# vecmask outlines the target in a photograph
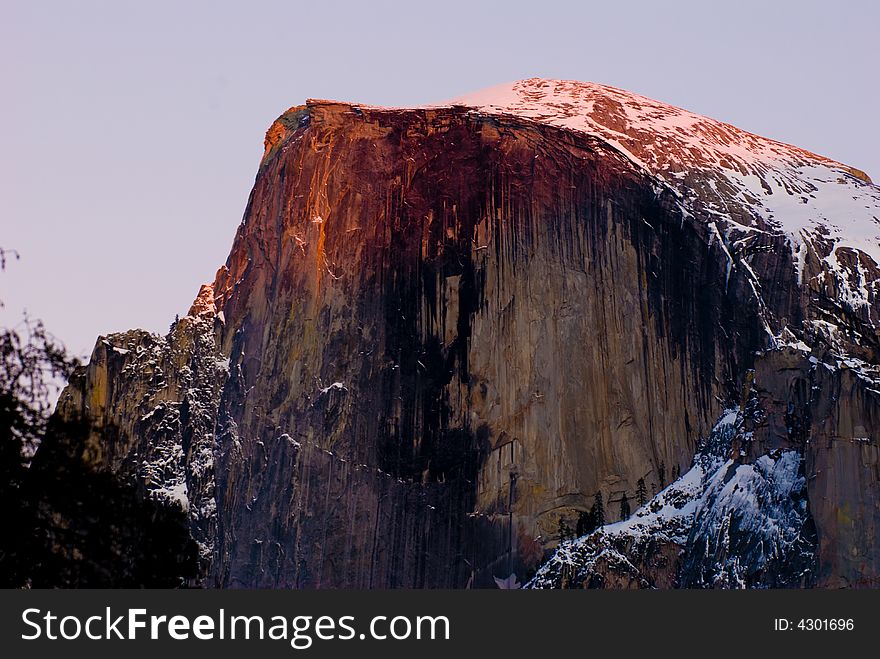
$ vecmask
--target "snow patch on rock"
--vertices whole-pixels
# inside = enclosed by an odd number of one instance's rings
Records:
[[[605,578],[601,571],[613,570],[642,587],[655,586],[645,567],[659,543],[671,545],[682,558],[676,585],[692,587],[729,587],[736,588],[787,585],[809,577],[815,553],[815,538],[811,536],[801,456],[797,451],[777,451],[760,457],[750,465],[731,457],[731,443],[742,427],[742,414],[739,409],[728,409],[718,420],[708,441],[697,455],[690,469],[625,520],[607,525],[575,540],[563,541],[526,587],[535,588],[582,587],[599,583]]]

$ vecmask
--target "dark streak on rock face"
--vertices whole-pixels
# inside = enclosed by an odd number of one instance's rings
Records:
[[[428,161],[413,176],[410,184],[391,205],[387,269],[382,275],[380,299],[384,300],[386,337],[384,348],[385,363],[393,365],[384,371],[379,402],[386,422],[379,435],[378,467],[397,476],[413,480],[435,481],[458,477],[473,483],[487,448],[478,446],[471,427],[450,427],[450,409],[447,388],[454,379],[466,386],[469,382],[468,351],[472,319],[481,304],[482,280],[473,260],[476,223],[481,215],[480,192],[486,188],[479,154],[463,147],[449,169],[437,171],[443,159]],[[455,332],[447,341],[437,333],[439,317],[448,314],[457,317]],[[442,282],[457,278],[455,308],[449,309]],[[444,141],[474,142],[473,137],[458,130],[444,136]],[[434,195],[436,182],[444,179],[444,196]],[[424,149],[445,148],[428,142]]]

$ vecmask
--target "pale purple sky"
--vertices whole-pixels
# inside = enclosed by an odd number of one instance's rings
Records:
[[[98,334],[138,327],[164,332],[176,313],[184,314],[199,288],[225,260],[252,185],[266,128],[281,111],[311,96],[389,105],[427,104],[500,83],[533,76],[595,81],[628,89],[845,162],[880,178],[878,6],[877,2],[675,2],[573,2],[381,1],[239,2],[93,1],[45,2],[0,0],[0,246],[22,253],[0,277],[0,325],[15,322],[26,307],[78,354],[89,352]]]

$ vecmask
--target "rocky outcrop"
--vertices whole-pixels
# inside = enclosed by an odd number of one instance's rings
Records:
[[[742,452],[732,469],[767,495],[779,460],[798,488],[788,525],[749,530],[771,545],[794,527],[817,529],[797,579],[751,555],[746,573],[715,569],[752,547],[750,538],[715,549],[713,565],[688,563],[686,551],[708,535],[655,537],[650,550],[623,537],[614,551],[630,563],[593,561],[577,582],[610,585],[866,585],[877,577],[876,401],[871,386],[877,346],[874,260],[820,225],[806,225],[797,244],[753,196],[724,181],[723,143],[739,133],[690,123],[690,139],[714,148],[697,156],[679,134],[683,112],[665,105],[661,116],[639,97],[588,85],[560,107],[533,82],[512,105],[466,102],[436,108],[384,109],[315,100],[286,112],[268,131],[264,159],[228,261],[166,338],[133,332],[100,340],[89,366],[69,385],[58,414],[85,418],[93,429],[84,458],[104,469],[129,472],[148,495],[185,506],[202,551],[203,585],[227,587],[491,587],[501,575],[531,576],[557,542],[559,529],[590,509],[598,492],[612,511],[634,498],[641,481],[656,494],[693,464],[726,408],[752,408],[726,450]],[[764,160],[830,168],[867,200],[880,199],[875,187],[827,160],[752,136],[747,164],[725,161],[747,185],[754,171],[789,188],[797,173],[775,178]],[[700,488],[707,530],[742,511],[741,501],[711,495],[708,479]],[[825,197],[812,169],[801,185],[811,208]],[[590,125],[569,125],[574,116],[589,117]]]
[[[74,439],[77,445],[68,449],[87,469],[110,472],[135,486],[143,498],[185,513],[191,536],[197,542],[202,570],[206,573],[212,561],[216,531],[216,516],[214,465],[214,427],[221,388],[229,363],[214,347],[213,313],[194,314],[174,322],[166,338],[136,330],[99,339],[87,365],[74,375],[59,399],[56,415],[69,422],[85,422],[86,432],[67,437],[62,434],[52,437],[45,450],[57,450],[56,443]]]
[[[797,450],[774,449],[752,459],[747,448],[754,441],[751,431],[745,430],[762,415],[754,404],[742,409],[729,409],[719,420],[706,442],[701,445],[692,468],[639,509],[632,517],[604,526],[580,539],[563,541],[552,557],[527,586],[537,588],[658,588],[803,587],[817,584],[816,532],[807,507],[807,495],[802,456]]]
[[[747,443],[742,448],[752,461],[764,454],[780,450],[795,450],[802,458],[810,512],[818,533],[818,584],[825,587],[877,587],[878,567],[877,559],[880,540],[880,473],[878,469],[877,423],[880,400],[880,372],[876,366],[854,358],[846,359],[814,348],[812,354],[801,344],[764,352],[757,360],[752,384],[758,421],[752,424]]]
[[[637,511],[632,518],[603,528],[575,542],[564,543],[528,586],[533,587],[803,587],[877,587],[878,504],[876,443],[869,437],[878,403],[877,372],[863,363],[824,363],[800,346],[783,346],[758,354],[754,369],[746,374],[742,405],[723,415],[705,444],[700,446],[692,469]]]

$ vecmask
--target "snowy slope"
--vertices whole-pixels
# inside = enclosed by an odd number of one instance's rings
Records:
[[[563,541],[526,588],[580,587],[602,585],[609,572],[619,574],[640,587],[665,587],[656,578],[658,547],[669,546],[678,563],[669,571],[661,564],[659,572],[675,572],[675,586],[736,588],[790,586],[811,582],[814,570],[815,536],[807,508],[806,487],[801,453],[791,450],[762,455],[752,464],[740,461],[739,451],[731,451],[734,439],[742,432],[743,415],[736,408],[723,413],[691,469],[625,520],[605,526],[575,540]]]
[[[799,283],[803,275],[806,247],[812,248],[831,271],[842,273],[839,283],[854,307],[871,303],[876,281],[853,256],[853,251],[861,252],[880,265],[880,190],[865,174],[853,168],[795,147],[749,133],[733,126],[628,92],[600,84],[557,80],[527,79],[452,99],[448,104],[468,106],[487,114],[509,115],[566,128],[598,137],[674,191],[686,213],[708,223],[717,223],[727,244],[748,241],[757,233],[783,234],[792,247],[793,264]]]

